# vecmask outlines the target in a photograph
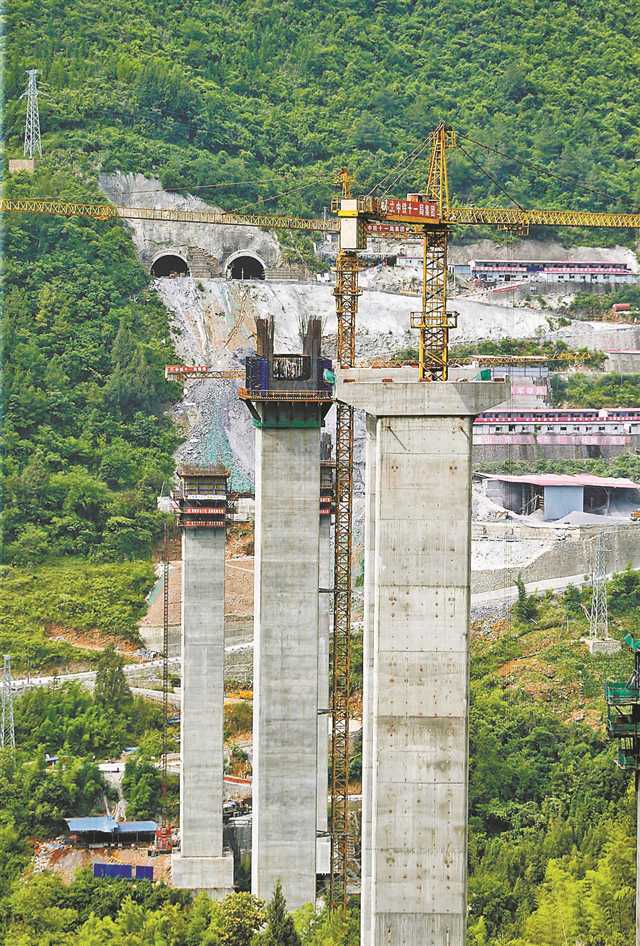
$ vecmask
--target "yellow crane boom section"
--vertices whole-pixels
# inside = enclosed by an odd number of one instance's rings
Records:
[[[1,198],[0,212],[32,213],[72,217],[79,216],[102,220],[119,218],[126,219],[261,227],[268,229],[278,229],[323,232],[339,232],[339,221],[332,219],[309,219],[286,215],[257,213],[243,214],[231,212],[120,207],[109,203],[99,204],[74,202],[54,199],[26,198]],[[640,214],[507,208],[467,207],[450,207],[445,213],[443,223],[449,225],[492,225],[514,227],[541,225],[552,226],[640,229]],[[407,224],[405,232],[379,232],[380,237],[390,239],[410,238],[424,233],[424,226]],[[374,223],[369,230],[375,235],[376,228]]]
[[[614,213],[583,211],[535,210],[512,208],[451,207],[446,213],[444,222],[450,225],[478,225],[485,224],[512,227],[518,227],[530,225],[606,228],[640,228],[640,213]]]
[[[309,219],[284,215],[256,213],[242,214],[230,212],[169,209],[158,209],[122,207],[107,203],[103,204],[79,203],[54,199],[26,198],[0,199],[0,212],[31,213],[73,217],[79,216],[102,220],[119,218],[135,220],[146,220],[261,227],[268,229],[277,229],[326,232],[337,232],[339,228],[337,221],[330,219]]]

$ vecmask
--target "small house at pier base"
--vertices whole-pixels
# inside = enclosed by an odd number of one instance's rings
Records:
[[[640,485],[626,478],[611,478],[585,474],[567,475],[552,474],[534,475],[497,475],[477,474],[477,478],[484,483],[485,495],[518,515],[529,516],[541,511],[544,522],[559,520],[572,513],[583,513],[606,516],[629,517],[632,511],[640,508]]]

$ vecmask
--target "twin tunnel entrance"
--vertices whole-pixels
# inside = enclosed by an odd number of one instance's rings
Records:
[[[226,267],[226,278],[241,280],[264,280],[266,276],[265,265],[258,257],[250,254],[237,253],[230,258]],[[181,255],[169,253],[158,256],[151,265],[151,273],[155,278],[186,276],[193,275],[187,261]],[[203,276],[205,274],[195,273]]]

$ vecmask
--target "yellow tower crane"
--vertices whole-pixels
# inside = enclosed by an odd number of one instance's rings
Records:
[[[259,227],[267,229],[339,233],[340,245],[336,263],[337,364],[343,368],[356,364],[356,320],[360,291],[358,287],[358,252],[366,248],[368,237],[402,240],[421,238],[424,242],[421,311],[411,314],[411,324],[419,333],[419,376],[422,381],[447,381],[450,331],[456,318],[447,312],[447,255],[451,226],[487,225],[524,234],[533,226],[640,229],[640,214],[629,213],[462,206],[450,206],[446,152],[457,145],[455,132],[442,124],[429,135],[430,157],[425,190],[400,198],[353,196],[350,176],[344,169],[339,176],[340,196],[331,203],[337,219],[303,218],[279,214],[168,210],[119,207],[106,203],[82,203],[42,198],[0,198],[0,212],[47,214],[69,217],[80,216],[98,220],[125,219]],[[347,904],[355,847],[348,806],[349,726],[351,683],[351,581],[353,480],[353,409],[337,403],[334,595],[334,635],[332,653],[332,743],[331,879],[330,898],[333,905]],[[236,372],[216,372],[203,366],[171,366],[167,376],[177,380],[196,377],[237,377]]]

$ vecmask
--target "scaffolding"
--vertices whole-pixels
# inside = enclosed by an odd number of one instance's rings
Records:
[[[609,737],[618,741],[617,765],[622,769],[640,772],[640,640],[629,634],[623,639],[634,655],[634,670],[628,682],[609,682],[605,684],[605,698],[607,705],[607,728]]]

